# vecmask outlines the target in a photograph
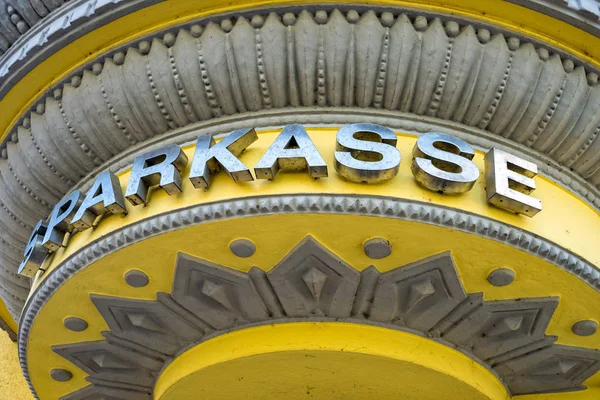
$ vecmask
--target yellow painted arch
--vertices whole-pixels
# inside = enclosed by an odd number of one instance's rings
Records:
[[[344,323],[318,322],[303,322],[262,326],[236,331],[211,339],[192,348],[178,357],[163,370],[155,386],[154,400],[174,400],[198,398],[212,399],[223,398],[229,400],[283,398],[290,400],[310,398],[319,399],[381,399],[434,400],[443,397],[449,400],[506,400],[510,398],[501,382],[488,370],[461,353],[434,341],[408,333],[372,326]]]

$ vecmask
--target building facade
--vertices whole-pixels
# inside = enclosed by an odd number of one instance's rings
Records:
[[[278,399],[391,399],[588,400],[600,398],[600,129],[600,3],[595,0],[386,0],[355,2],[264,0],[0,0],[0,399],[87,400]]]

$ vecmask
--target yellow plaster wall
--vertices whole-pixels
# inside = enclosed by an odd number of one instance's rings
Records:
[[[27,384],[22,375],[18,360],[18,355],[17,344],[13,342],[4,331],[0,331],[0,400],[34,400],[30,392]]]
[[[161,374],[154,390],[155,400],[212,399],[236,400],[269,399],[304,400],[308,398],[358,400],[369,399],[438,400],[443,392],[447,400],[510,400],[506,389],[489,371],[460,352],[420,336],[380,327],[334,322],[300,322],[255,327],[232,332],[216,337],[190,349],[174,360]]]
[[[18,327],[16,322],[14,321],[7,308],[4,302],[0,299],[0,319],[1,319],[11,328],[13,332],[17,332]]]

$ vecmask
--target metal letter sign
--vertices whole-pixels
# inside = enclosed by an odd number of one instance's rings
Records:
[[[104,214],[127,214],[120,180],[108,170],[98,175],[82,203],[82,193],[76,189],[55,206],[47,222],[39,221],[29,239],[19,271],[22,276],[34,277],[48,255],[65,245],[65,234],[74,230],[81,231],[94,227]],[[392,130],[376,124],[359,123],[343,126],[336,134],[335,169],[346,180],[359,183],[378,183],[390,180],[398,174],[401,160],[400,151],[396,148],[397,136]],[[475,152],[468,143],[448,135],[439,133],[426,133],[419,137],[413,149],[412,172],[418,185],[442,193],[458,194],[470,191],[481,173],[473,161]],[[541,210],[541,201],[528,195],[535,189],[536,165],[497,149],[491,149],[485,157],[487,199],[489,203],[506,210],[532,216]],[[235,182],[253,181],[252,173],[238,157],[259,138],[254,128],[236,130],[216,143],[211,134],[198,137],[189,177],[194,187],[208,189],[214,174],[223,169]],[[279,170],[303,171],[307,169],[312,178],[328,177],[327,165],[305,129],[299,124],[287,125],[273,142],[254,168],[257,179],[274,179]],[[138,156],[134,160],[125,196],[135,206],[148,203],[148,190],[156,184],[170,195],[182,192],[182,174],[188,162],[187,157],[179,146],[172,144]]]
[[[135,158],[131,174],[125,196],[134,206],[147,203],[148,199],[148,192],[150,187],[157,185],[164,190],[170,195],[181,192],[182,182],[181,173],[187,164],[188,158],[179,146],[173,144],[141,155]]]
[[[382,182],[393,178],[398,174],[401,158],[400,151],[396,148],[397,138],[392,130],[376,124],[358,123],[344,126],[338,131],[335,156],[335,169],[342,176],[351,182],[375,183]]]
[[[532,178],[537,174],[537,165],[510,154],[496,148],[492,148],[485,156],[487,198],[489,203],[506,210],[526,215],[532,217],[542,209],[542,201],[528,195],[536,188],[535,182]]]
[[[81,203],[82,194],[79,190],[75,190],[66,197],[61,200],[53,209],[42,244],[51,251],[56,251],[63,245],[65,233],[73,230],[71,223],[77,209]]]
[[[285,127],[269,148],[255,167],[255,174],[258,179],[273,179],[279,170],[302,171],[308,167],[309,175],[314,178],[327,177],[328,175],[327,166],[314,144],[301,124],[293,124]]]
[[[199,188],[208,189],[211,179],[211,175],[222,169],[236,182],[253,181],[253,177],[250,171],[237,157],[249,146],[258,139],[255,129],[240,129],[235,131],[228,135],[216,144],[212,135],[201,136],[197,139],[196,148],[190,172],[189,178],[195,188]]]
[[[24,252],[24,259],[21,263],[18,270],[18,274],[31,278],[33,278],[45,260],[49,252],[47,248],[43,246],[42,242],[44,236],[47,231],[48,224],[42,220],[40,220],[35,227],[30,237]]]
[[[439,133],[426,133],[419,137],[413,149],[413,159],[411,169],[416,181],[422,186],[430,190],[448,194],[455,194],[464,193],[472,189],[480,174],[479,170],[475,164],[471,161],[475,155],[473,148],[467,143],[451,136]]]
[[[108,212],[116,215],[126,213],[126,209],[120,183],[117,177],[111,171],[105,171],[99,174],[78,210],[73,219],[72,224],[77,230],[82,231],[90,228],[98,217]]]

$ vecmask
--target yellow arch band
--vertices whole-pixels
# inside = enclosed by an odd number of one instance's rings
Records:
[[[345,323],[304,322],[262,326],[236,331],[214,338],[196,346],[176,358],[159,376],[154,393],[154,400],[169,400],[193,398],[261,399],[270,398],[302,399],[306,398],[381,399],[394,398],[432,400],[444,393],[447,399],[502,400],[510,398],[500,381],[488,370],[459,352],[434,341],[411,334],[378,327]]]

